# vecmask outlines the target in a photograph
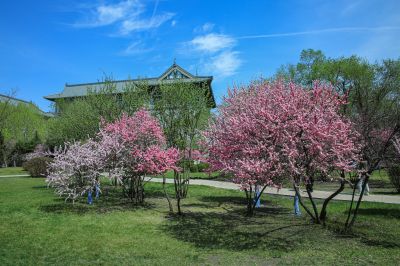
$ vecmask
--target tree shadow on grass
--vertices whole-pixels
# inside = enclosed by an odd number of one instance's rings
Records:
[[[46,185],[41,185],[39,186],[34,186],[31,188],[36,189],[46,189],[49,187]]]
[[[247,203],[246,200],[247,199],[243,196],[204,196],[200,198],[200,201],[211,203],[215,203],[219,205],[226,203],[235,204],[240,205],[245,207]]]
[[[359,215],[374,216],[383,216],[385,217],[399,219],[400,217],[400,209],[388,208],[383,209],[379,208],[360,208],[358,211]]]
[[[163,225],[163,230],[177,239],[193,244],[198,247],[209,249],[221,248],[238,251],[256,249],[266,249],[287,252],[301,247],[304,240],[304,231],[309,231],[310,224],[304,223],[304,219],[287,219],[288,210],[283,208],[275,207],[259,208],[255,217],[246,217],[241,209],[233,209],[226,212],[188,212],[181,216],[175,216],[167,223]],[[284,212],[286,219],[280,217]]]
[[[144,204],[135,204],[124,198],[121,191],[112,187],[105,187],[99,199],[97,201],[94,197],[91,205],[87,204],[87,198],[83,197],[76,201],[75,201],[74,205],[71,201],[64,202],[66,201],[60,197],[53,200],[58,203],[43,205],[39,206],[39,210],[47,213],[64,214],[68,213],[81,215],[89,213],[105,213],[117,211],[131,211],[139,209],[151,209],[155,208],[155,204],[145,200]],[[149,197],[147,200],[151,199]]]
[[[400,192],[394,191],[375,191],[371,194],[376,195],[374,194],[379,195],[395,195],[400,196]]]
[[[237,196],[203,196],[200,200],[204,202],[210,203],[214,203],[219,206],[221,206],[224,204],[234,204],[240,206],[238,211],[245,215],[247,202],[245,197]],[[292,213],[292,210],[285,208],[280,207],[275,205],[275,203],[269,200],[261,199],[261,208],[256,208],[255,213],[256,216],[261,214],[272,215],[286,215]]]

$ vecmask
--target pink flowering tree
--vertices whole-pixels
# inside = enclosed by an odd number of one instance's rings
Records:
[[[253,83],[249,87],[231,90],[219,109],[218,114],[203,134],[204,138],[203,145],[208,153],[209,161],[214,169],[219,169],[234,175],[234,182],[240,184],[246,194],[248,213],[252,215],[257,199],[253,197],[257,185],[261,191],[260,195],[267,186],[280,187],[284,178],[290,176],[295,185],[301,181],[311,185],[316,173],[329,173],[334,169],[349,170],[357,151],[351,128],[351,124],[338,113],[340,106],[345,102],[328,87],[317,83],[312,90],[307,90],[292,83],[284,83],[280,81],[270,83],[266,82]],[[318,213],[307,210],[315,221],[319,222]],[[308,186],[309,197],[312,202],[311,192],[312,188]]]
[[[359,160],[360,145],[356,142],[359,136],[353,129],[353,124],[346,118],[340,114],[340,110],[346,103],[345,98],[337,94],[330,85],[323,84],[316,82],[310,91],[294,84],[286,84],[278,82],[277,84],[271,86],[271,92],[276,94],[283,93],[281,97],[286,98],[286,102],[290,102],[290,107],[284,111],[283,116],[291,119],[282,121],[289,137],[288,139],[289,145],[285,147],[284,152],[289,164],[288,170],[294,181],[294,188],[300,199],[300,203],[316,223],[325,222],[326,218],[326,209],[329,202],[343,190],[346,182],[344,173],[352,171]],[[339,189],[332,194],[324,201],[321,211],[319,212],[312,196],[314,179],[318,175],[329,176],[333,170],[339,170],[341,175],[339,179],[340,183]],[[311,212],[301,200],[300,194],[297,186],[300,182],[304,182],[307,194],[312,206],[313,212]]]
[[[123,185],[124,191],[131,201],[137,203],[142,203],[144,199],[144,187],[146,175],[156,175],[175,168],[175,164],[179,158],[179,152],[175,149],[166,149],[166,142],[161,128],[157,120],[153,117],[144,109],[140,109],[132,117],[125,114],[119,119],[111,123],[104,125],[98,134],[100,146],[105,150],[105,155],[104,160],[110,176]]]
[[[73,203],[79,198],[95,188],[99,183],[99,178],[104,165],[103,160],[103,153],[100,145],[91,139],[90,139],[84,143],[77,142],[71,143],[65,143],[64,148],[57,149],[56,151],[51,154],[55,159],[49,165],[49,173],[47,176],[46,181],[49,186],[53,187],[58,195],[65,198],[65,200],[72,200]]]

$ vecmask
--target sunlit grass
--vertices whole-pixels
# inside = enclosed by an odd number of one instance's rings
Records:
[[[264,195],[262,201],[263,207],[257,211],[256,216],[251,218],[245,216],[245,204],[243,192],[217,189],[203,186],[191,186],[188,198],[183,201],[184,216],[169,215],[166,201],[163,197],[162,184],[146,183],[146,203],[143,207],[133,206],[121,197],[121,190],[108,186],[103,186],[103,196],[91,206],[87,205],[84,199],[74,205],[65,202],[54,195],[52,190],[47,188],[43,178],[20,178],[0,178],[0,265],[51,264],[65,265],[112,264],[149,265],[229,264],[233,265],[252,264],[316,264],[345,265],[368,264],[394,265],[400,260],[400,205],[363,203],[356,226],[351,234],[344,235],[340,232],[348,203],[344,202],[333,202],[329,209],[328,228],[310,224],[308,216],[297,218],[292,215],[292,198]],[[173,186],[168,186],[169,193],[173,194]]]

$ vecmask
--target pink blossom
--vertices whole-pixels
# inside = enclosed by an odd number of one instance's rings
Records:
[[[310,171],[326,173],[332,169],[350,170],[352,162],[357,159],[356,154],[359,148],[355,140],[358,134],[353,131],[351,122],[339,114],[340,107],[345,103],[344,99],[335,93],[329,85],[316,83],[311,91],[292,83],[285,83],[281,81],[252,84],[245,88],[235,88],[230,91],[218,111],[218,115],[211,121],[208,129],[203,133],[204,139],[202,145],[210,155],[208,159],[213,168],[232,173],[235,177],[234,181],[246,189],[255,184],[263,186],[280,186],[283,176],[299,176],[308,177]]]

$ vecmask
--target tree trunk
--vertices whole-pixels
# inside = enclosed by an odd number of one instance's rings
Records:
[[[340,186],[338,190],[332,194],[326,199],[325,200],[322,207],[320,214],[320,222],[321,220],[324,226],[325,226],[326,219],[327,213],[326,209],[330,201],[340,193],[342,192],[345,186],[345,181],[343,177],[342,177],[340,181]]]
[[[295,184],[294,187],[294,189],[297,196],[298,196],[300,205],[303,207],[303,208],[309,215],[313,220],[314,222],[316,219],[312,213],[304,203],[303,204],[302,198],[300,194],[300,192],[298,188],[298,186],[297,188]]]
[[[179,196],[177,199],[177,201],[178,215],[182,215],[181,207],[180,203],[181,199]]]
[[[182,215],[181,208],[182,188],[182,179],[180,174],[178,171],[174,171],[174,184],[176,201],[177,203],[178,215]]]
[[[268,185],[265,185],[260,192],[258,196],[254,198],[253,203],[253,207],[252,205],[253,210],[253,214],[257,203],[257,202],[261,197],[263,193],[267,186]]]
[[[306,190],[310,201],[312,205],[315,216],[314,222],[318,224],[320,224],[320,221],[317,208],[312,196],[311,191],[308,187]]]
[[[254,212],[253,213],[254,208],[253,210],[252,194],[252,187],[250,184],[250,190],[245,189],[246,196],[247,202],[247,214],[248,216],[252,216]]]
[[[354,184],[354,185],[353,189],[351,202],[348,212],[347,218],[345,224],[345,228],[349,227],[348,226],[351,215],[351,213],[354,201],[355,194],[355,190],[356,191],[359,180]]]
[[[351,229],[351,228],[353,225],[357,216],[359,207],[361,203],[365,190],[367,184],[369,180],[369,174],[365,174],[365,176],[363,184],[361,193],[359,199],[358,199],[356,207],[354,211],[352,219],[349,224],[348,223],[347,229]]]
[[[170,213],[173,213],[173,207],[170,199],[166,190],[166,186],[165,188],[166,182],[166,178],[164,174],[163,175],[163,190],[169,206],[169,209]]]

